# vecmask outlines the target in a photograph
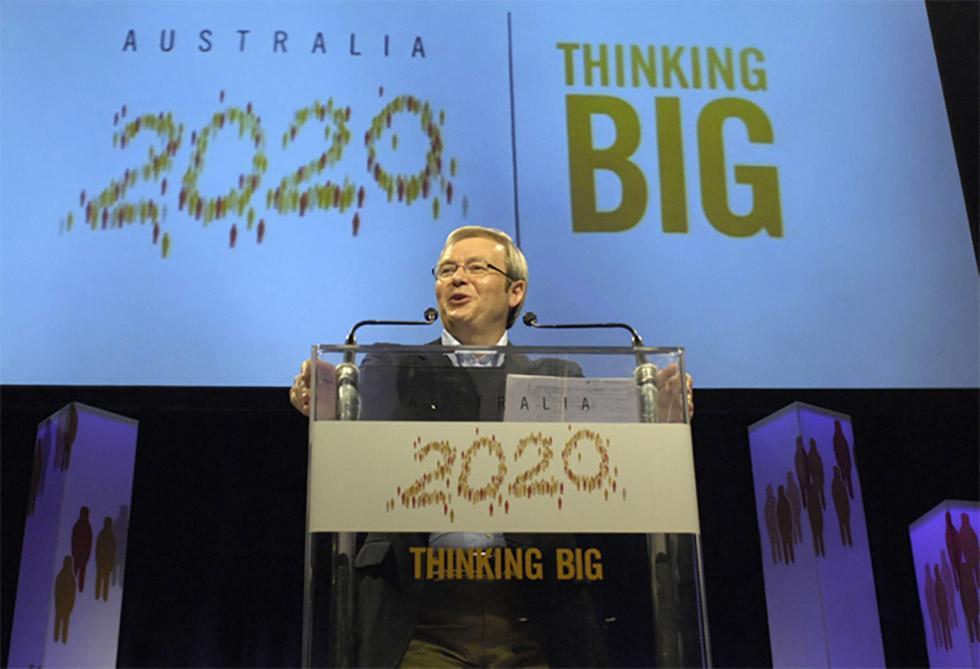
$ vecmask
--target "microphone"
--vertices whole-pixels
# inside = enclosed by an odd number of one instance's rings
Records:
[[[630,325],[626,323],[615,322],[599,323],[578,323],[556,324],[539,324],[537,315],[533,312],[527,312],[523,318],[524,324],[529,327],[541,329],[624,329],[628,331],[632,338],[632,345],[634,348],[644,346],[642,338],[636,330]]]
[[[432,307],[427,307],[423,313],[423,321],[389,320],[362,320],[354,324],[347,336],[344,343],[349,346],[356,346],[356,339],[355,334],[357,330],[364,326],[392,326],[390,325],[404,326],[430,325],[437,319],[438,313],[436,309]],[[345,352],[345,362],[353,362],[354,353],[350,351]]]
[[[648,361],[645,354],[637,349],[644,346],[642,338],[636,330],[629,324],[619,322],[591,323],[543,324],[538,323],[537,315],[533,312],[528,312],[523,316],[523,321],[526,326],[540,329],[625,329],[630,333],[634,350],[637,366],[634,372],[634,376],[637,383],[639,394],[640,416],[641,422],[657,422],[657,397],[658,393],[657,382],[657,367]]]
[[[423,313],[424,320],[420,321],[390,320],[362,320],[358,322],[352,327],[345,340],[345,345],[356,345],[355,332],[363,326],[375,326],[379,325],[386,326],[394,325],[401,326],[430,325],[436,320],[438,313],[436,309],[432,307],[427,307]]]

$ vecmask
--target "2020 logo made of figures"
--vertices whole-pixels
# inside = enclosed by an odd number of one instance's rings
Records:
[[[475,437],[469,446],[461,453],[446,440],[423,443],[421,437],[415,439],[412,444],[414,461],[422,462],[434,456],[436,466],[422,474],[406,487],[396,487],[395,496],[385,502],[386,512],[394,511],[399,505],[405,509],[419,509],[441,505],[443,514],[455,521],[454,502],[463,501],[476,505],[487,504],[487,514],[492,517],[496,511],[509,514],[512,499],[518,500],[539,497],[557,498],[556,503],[559,511],[564,508],[565,482],[548,473],[554,454],[554,438],[538,432],[522,437],[513,449],[512,462],[516,463],[533,451],[537,460],[506,483],[508,476],[508,460],[504,447],[495,435],[481,436],[477,427]],[[610,440],[592,429],[579,429],[569,436],[560,452],[563,472],[570,486],[581,492],[602,495],[606,503],[618,493],[624,501],[627,497],[626,488],[618,484],[619,468],[611,465],[609,454]],[[482,454],[496,461],[496,469],[484,485],[476,486],[471,481],[474,459]],[[581,473],[575,469],[583,460],[583,448],[594,448],[595,472]],[[453,473],[458,461],[459,465],[454,496],[452,488]]]
[[[804,448],[804,438],[800,436],[796,437],[795,472],[787,470],[785,482],[767,485],[763,512],[771,550],[771,558],[774,563],[789,565],[796,562],[795,545],[804,543],[802,513],[806,509],[811,530],[814,552],[817,557],[826,557],[824,538],[824,513],[827,508],[825,488],[825,468],[815,439],[809,439],[809,449]],[[853,547],[850,509],[854,494],[852,478],[853,463],[850,448],[839,421],[834,420],[833,446],[835,461],[830,489],[832,502],[838,521],[841,544],[846,548]],[[774,484],[777,492],[774,496]]]
[[[269,163],[261,120],[250,101],[245,107],[231,106],[213,115],[208,125],[190,134],[191,154],[177,194],[177,208],[206,225],[227,218],[236,218],[229,229],[228,247],[235,248],[241,221],[261,244],[266,234],[267,222],[252,203]],[[431,217],[437,221],[444,206],[452,206],[455,196],[466,218],[469,200],[454,193],[453,180],[458,170],[456,157],[444,162],[443,128],[445,121],[444,110],[434,111],[430,103],[411,95],[399,95],[388,102],[372,119],[363,136],[367,156],[366,171],[390,203],[397,202],[409,206],[419,199],[431,199]],[[172,242],[170,232],[163,229],[167,218],[167,205],[149,197],[126,202],[127,192],[139,182],[159,182],[160,197],[167,196],[169,174],[184,137],[184,125],[176,121],[172,113],[144,114],[126,123],[127,105],[114,114],[114,126],[124,125],[113,134],[113,146],[125,150],[141,132],[158,136],[159,145],[149,147],[146,161],[140,166],[128,167],[92,199],[83,188],[78,198],[82,221],[92,230],[120,229],[133,224],[151,225],[151,243],[160,245],[162,258],[170,256]],[[353,237],[357,235],[362,221],[360,212],[369,192],[345,175],[339,181],[318,179],[323,172],[339,163],[352,137],[348,125],[353,111],[330,98],[323,102],[319,100],[297,111],[281,139],[285,151],[311,119],[324,124],[326,147],[320,155],[282,176],[277,185],[265,192],[265,207],[282,215],[296,213],[303,217],[317,210],[345,212],[353,206],[356,210],[350,220]],[[248,141],[254,148],[250,171],[238,175],[237,186],[220,195],[210,196],[199,191],[198,183],[205,166],[208,149],[218,132],[236,125],[239,139]],[[389,132],[392,152],[399,148],[399,136],[392,128],[392,120],[400,114],[414,115],[428,143],[422,166],[413,174],[392,173],[378,159],[378,145],[384,135]],[[61,225],[70,232],[76,223],[75,211],[69,211]],[[219,103],[225,101],[225,91],[219,92]],[[379,98],[384,96],[384,87],[378,87]]]

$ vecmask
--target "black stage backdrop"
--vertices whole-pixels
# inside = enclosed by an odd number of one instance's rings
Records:
[[[79,401],[140,420],[118,660],[120,666],[297,666],[300,661],[306,477],[306,420],[289,406],[286,388],[44,387],[7,386],[2,389],[2,566],[3,662],[8,651],[36,423],[70,401]],[[978,500],[978,440],[980,391],[971,390],[697,390],[693,427],[712,653],[716,666],[765,666],[771,664],[759,543],[746,426],[797,399],[853,416],[856,462],[863,492],[886,658],[890,667],[928,665],[907,525],[945,498]]]

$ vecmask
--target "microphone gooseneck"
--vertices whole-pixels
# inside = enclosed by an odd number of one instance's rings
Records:
[[[358,390],[359,372],[355,362],[355,353],[351,348],[344,352],[343,363],[336,367],[336,385],[338,420],[357,420],[360,408]],[[433,324],[439,315],[435,308],[429,307],[424,310],[422,321],[389,320],[363,320],[354,324],[345,340],[345,345],[352,347],[356,345],[356,331],[363,326],[374,325],[421,326]]]
[[[529,327],[541,329],[624,329],[630,333],[633,347],[643,347],[643,341],[637,330],[627,323],[617,322],[589,323],[539,324],[536,312],[527,312],[523,318],[524,324]]]
[[[427,307],[423,313],[423,321],[393,320],[377,320],[371,319],[358,321],[350,330],[345,340],[345,344],[349,346],[356,346],[356,331],[364,326],[421,326],[433,324],[438,316],[438,311],[432,307]],[[344,354],[345,362],[353,362],[354,354],[351,350]]]
[[[351,329],[346,337],[345,344],[350,345],[355,345],[356,341],[355,332],[363,326],[388,325],[406,326],[423,325],[430,325],[437,319],[438,313],[436,309],[432,307],[427,307],[423,313],[423,321],[391,320],[377,320],[371,319],[358,321]]]
[[[639,350],[644,344],[641,336],[630,324],[618,322],[592,323],[540,324],[537,315],[533,312],[527,312],[523,318],[524,324],[529,327],[543,329],[625,329],[630,333],[637,366],[634,372],[634,376],[638,387],[640,418],[641,422],[658,422],[658,395],[657,376],[658,368],[647,360],[645,353]]]

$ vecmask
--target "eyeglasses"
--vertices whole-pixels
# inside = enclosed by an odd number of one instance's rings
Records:
[[[440,281],[447,281],[453,278],[458,270],[462,269],[465,274],[474,279],[485,277],[491,270],[499,273],[511,280],[515,280],[507,272],[486,261],[470,261],[462,265],[457,263],[449,262],[443,263],[433,268],[432,273],[435,278]]]

